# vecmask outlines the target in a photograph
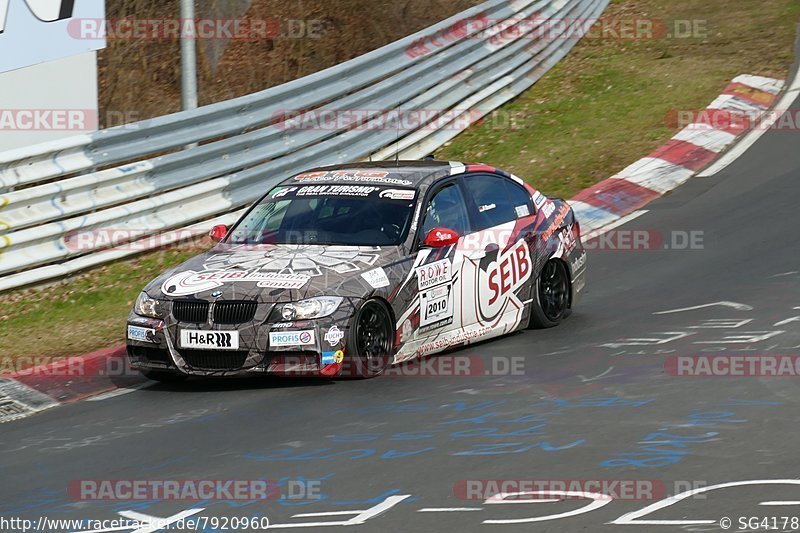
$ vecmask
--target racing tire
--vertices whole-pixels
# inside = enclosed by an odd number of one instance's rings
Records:
[[[394,330],[390,312],[387,307],[382,301],[373,299],[366,302],[357,312],[349,332],[346,354],[346,365],[339,377],[346,378],[364,379],[376,377],[382,374],[390,364],[392,360]]]
[[[140,372],[145,378],[162,383],[179,383],[185,381],[188,377],[187,375],[179,374],[173,372],[169,372],[153,370],[141,370]]]
[[[570,313],[570,283],[568,271],[564,263],[554,258],[545,264],[539,276],[534,283],[530,317],[530,327],[544,329],[556,326]]]

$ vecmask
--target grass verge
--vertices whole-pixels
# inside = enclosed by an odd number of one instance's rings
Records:
[[[796,23],[800,20],[800,5],[794,0],[737,0],[733,1],[665,0],[613,0],[602,19],[624,21],[653,20],[656,27],[662,24],[669,33],[680,33],[688,24],[701,30],[698,35],[684,38],[624,39],[585,39],[559,64],[531,89],[498,111],[515,122],[515,127],[505,127],[509,120],[487,120],[457,137],[437,155],[443,159],[486,162],[507,169],[536,185],[544,193],[568,198],[587,187],[610,176],[659,147],[677,131],[665,120],[670,110],[699,110],[705,108],[735,76],[747,73],[784,79],[793,60],[793,44]]]
[[[190,250],[171,249],[149,254],[133,259],[97,268],[74,278],[48,287],[11,292],[0,296],[0,373],[19,370],[11,361],[20,357],[60,357],[88,352],[121,344],[125,337],[125,325],[128,313],[139,293],[145,284],[165,270],[176,265],[198,253],[198,249]]]
[[[608,177],[656,148],[676,132],[664,120],[671,109],[694,110],[705,108],[734,76],[744,73],[784,77],[793,60],[792,47],[796,23],[800,17],[800,5],[794,0],[737,0],[733,1],[681,0],[615,0],[603,18],[624,20],[653,19],[674,30],[676,21],[688,21],[707,34],[700,36],[636,40],[616,39],[584,39],[569,56],[534,87],[501,110],[514,117],[517,127],[498,129],[492,119],[460,135],[439,154],[441,158],[492,163],[522,176],[548,194],[570,197],[582,189]],[[82,353],[123,343],[125,318],[138,292],[153,277],[193,255],[198,250],[166,250],[93,270],[68,282],[41,289],[21,291],[0,295],[0,357],[6,359],[18,356],[61,356]]]

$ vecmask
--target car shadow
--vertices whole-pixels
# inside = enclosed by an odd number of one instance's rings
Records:
[[[324,378],[283,378],[276,376],[249,376],[247,377],[201,377],[195,378],[191,377],[184,381],[173,383],[168,383],[146,380],[140,385],[141,391],[162,392],[166,391],[175,392],[205,392],[228,391],[272,389],[284,389],[329,386],[334,383]]]

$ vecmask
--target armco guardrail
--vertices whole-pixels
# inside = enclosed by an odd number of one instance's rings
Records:
[[[235,218],[233,212],[255,200],[276,182],[312,166],[365,159],[389,159],[399,150],[401,158],[418,158],[435,150],[466,127],[531,86],[570,50],[606,6],[609,0],[491,0],[418,33],[357,58],[303,78],[261,92],[198,109],[0,154],[0,291],[66,275],[146,249],[149,235],[187,226],[198,229]],[[303,126],[310,118],[352,116],[359,111],[357,122],[309,128]],[[112,237],[84,248],[69,245],[80,232],[106,233]],[[382,127],[398,118],[414,127]]]

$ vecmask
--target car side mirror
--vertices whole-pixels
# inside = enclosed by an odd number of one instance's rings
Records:
[[[227,234],[229,230],[228,226],[224,225],[215,225],[209,233],[209,237],[216,243],[220,242],[224,239]]]
[[[456,231],[446,228],[434,228],[428,233],[423,241],[423,246],[431,248],[440,248],[457,244],[461,236]]]

